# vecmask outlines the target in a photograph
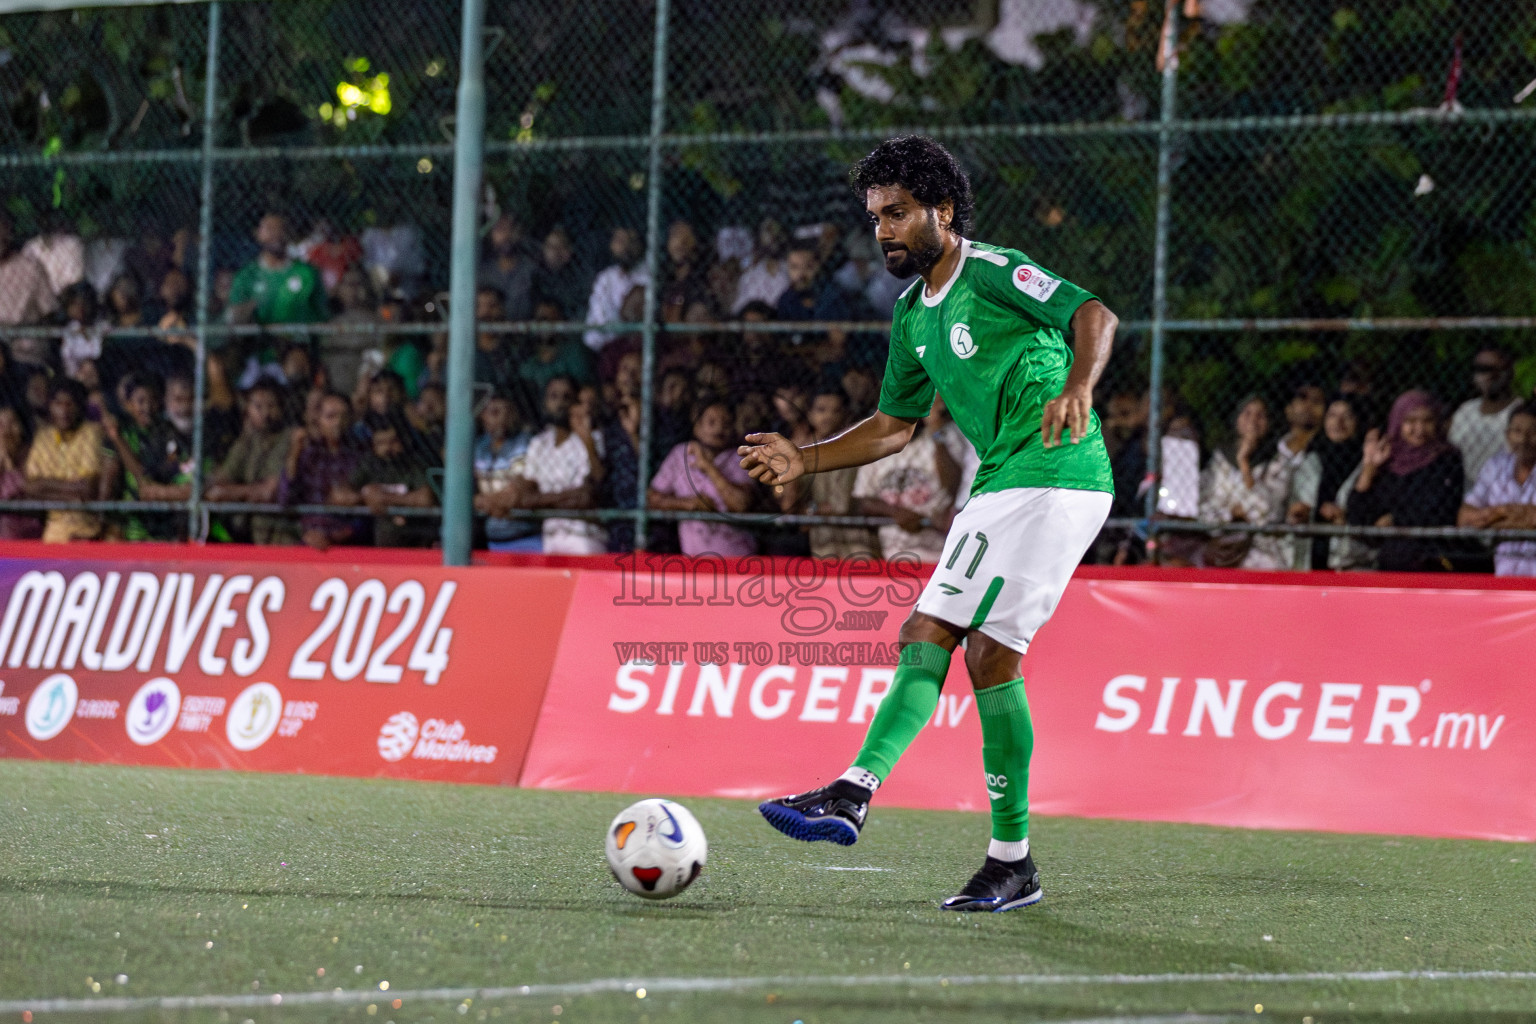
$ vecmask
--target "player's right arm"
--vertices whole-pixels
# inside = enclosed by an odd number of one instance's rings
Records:
[[[901,451],[912,437],[917,419],[907,419],[876,411],[873,415],[832,438],[799,448],[778,433],[756,433],[747,435],[745,439],[749,443],[738,448],[742,466],[755,481],[770,485],[783,485],[810,473],[861,466]]]
[[[865,465],[903,450],[915,431],[916,423],[932,409],[936,389],[904,333],[904,312],[911,304],[912,287],[922,287],[921,281],[908,289],[897,302],[889,343],[888,356],[876,412],[865,420],[829,439],[799,448],[778,434],[750,434],[744,439],[750,443],[739,447],[743,467],[758,482],[779,486],[809,473],[824,472]]]

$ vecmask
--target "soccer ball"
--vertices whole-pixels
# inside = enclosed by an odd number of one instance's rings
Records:
[[[698,877],[706,861],[707,841],[699,824],[687,809],[671,801],[653,798],[639,801],[619,813],[608,828],[605,845],[608,864],[614,876],[623,887],[642,898],[660,900],[677,895]]]

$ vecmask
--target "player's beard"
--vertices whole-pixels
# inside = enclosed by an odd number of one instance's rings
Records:
[[[926,272],[936,265],[943,254],[942,237],[932,211],[928,210],[922,232],[918,237],[914,248],[903,247],[883,248],[886,268],[894,277],[906,278]]]

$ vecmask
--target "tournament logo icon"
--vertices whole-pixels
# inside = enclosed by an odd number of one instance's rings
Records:
[[[139,688],[130,701],[125,719],[126,732],[131,741],[140,746],[148,746],[161,740],[171,731],[179,715],[181,700],[179,688],[170,678],[160,677],[149,681]]]
[[[232,703],[226,717],[226,735],[231,745],[239,751],[251,751],[263,745],[276,731],[281,717],[282,697],[276,687],[269,683],[261,682],[249,686],[238,695]]]
[[[413,748],[419,734],[419,722],[415,715],[408,711],[401,711],[391,716],[383,726],[377,739],[378,752],[383,759],[389,762],[398,762],[407,756]]]
[[[45,679],[29,698],[24,721],[28,734],[40,741],[50,740],[62,732],[74,715],[79,696],[77,685],[68,674],[58,673]]]

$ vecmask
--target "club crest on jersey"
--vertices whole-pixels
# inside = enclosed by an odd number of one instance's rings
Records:
[[[967,324],[963,323],[956,323],[950,330],[949,339],[952,350],[960,359],[969,359],[977,350],[977,345]]]
[[[1047,301],[1059,286],[1060,280],[1045,273],[1037,267],[1021,264],[1012,274],[1013,284],[1023,293],[1043,303]]]

